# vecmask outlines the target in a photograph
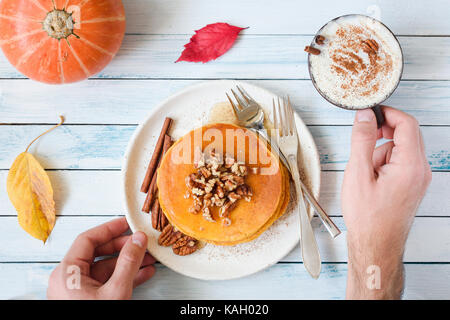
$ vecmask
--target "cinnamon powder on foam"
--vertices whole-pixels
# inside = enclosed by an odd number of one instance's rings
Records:
[[[389,94],[393,88],[394,82],[392,78],[394,67],[394,63],[393,58],[389,51],[393,48],[386,47],[386,43],[378,38],[376,32],[367,25],[363,26],[349,24],[345,24],[336,28],[335,34],[331,36],[326,34],[324,38],[329,39],[322,50],[328,50],[311,59],[324,59],[323,61],[318,60],[313,67],[319,64],[324,64],[321,70],[316,70],[316,75],[318,72],[330,74],[322,75],[322,79],[329,87],[323,89],[315,74],[316,82],[320,89],[326,94],[330,93],[329,98],[334,101],[350,106],[362,106],[371,104],[373,99],[380,99]],[[379,50],[369,50],[363,42],[369,40],[376,41]]]
[[[330,51],[330,56],[334,63],[332,66],[333,70],[341,76],[342,80],[341,89],[351,89],[352,87],[367,88],[367,90],[360,93],[364,96],[370,96],[377,92],[380,88],[379,81],[368,86],[380,73],[387,77],[392,72],[392,59],[389,53],[385,52],[383,56],[379,55],[378,53],[366,52],[363,41],[371,38],[363,28],[356,26],[340,27],[336,32],[336,34],[342,43],[342,48]],[[368,55],[369,63],[364,63],[364,60],[358,55],[362,52]],[[384,50],[381,46],[377,51]],[[347,94],[343,94],[344,99]]]

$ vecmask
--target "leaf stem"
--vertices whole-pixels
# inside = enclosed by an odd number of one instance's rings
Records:
[[[26,149],[25,152],[28,152],[29,149],[32,144],[42,136],[50,132],[60,126],[64,123],[64,117],[60,115],[60,122],[58,124],[44,132],[37,137],[32,141],[31,142]]]

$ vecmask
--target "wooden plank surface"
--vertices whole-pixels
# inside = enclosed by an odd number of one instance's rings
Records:
[[[59,114],[66,116],[66,124],[137,124],[143,121],[150,111],[171,95],[188,86],[201,82],[202,80],[120,80],[96,80],[85,81],[65,86],[48,86],[29,80],[0,80],[0,123],[21,123],[25,124],[50,123],[57,121]],[[415,116],[422,125],[450,125],[450,82],[444,81],[402,81],[395,93],[385,102]],[[318,94],[309,80],[251,80],[247,82],[260,86],[280,95],[289,95],[297,111],[307,125],[352,125],[355,113],[332,106]]]
[[[127,34],[119,54],[108,67],[90,80],[66,86],[47,86],[25,79],[0,55],[0,125],[0,133],[0,299],[27,294],[31,297],[44,298],[48,276],[77,234],[86,229],[123,213],[120,185],[120,167],[124,150],[137,124],[161,101],[182,88],[206,79],[244,79],[280,94],[290,94],[298,112],[308,125],[319,148],[323,172],[321,201],[340,227],[345,230],[339,203],[340,186],[349,152],[351,127],[355,113],[332,107],[319,96],[309,81],[304,46],[310,42],[314,33],[327,21],[342,14],[363,13],[377,16],[397,34],[405,55],[403,80],[394,95],[386,102],[414,115],[421,122],[429,162],[434,170],[432,183],[419,209],[406,249],[406,281],[405,298],[422,299],[450,297],[450,243],[448,239],[450,220],[448,191],[450,184],[450,24],[447,0],[419,1],[362,0],[357,2],[350,0],[302,3],[296,0],[231,0],[224,2],[204,0],[189,1],[171,0],[133,0],[124,2],[127,16]],[[155,278],[136,291],[134,298],[284,299],[318,298],[339,299],[344,297],[347,266],[346,261],[345,234],[332,242],[316,218],[314,223],[325,263],[319,281],[312,281],[300,263],[300,252],[296,248],[278,264],[253,276],[227,282],[205,282],[183,277],[160,265]],[[46,168],[52,169],[49,174],[54,186],[59,216],[54,232],[45,246],[28,236],[18,225],[14,210],[8,200],[4,184],[9,166],[30,140],[54,123],[60,113],[65,116],[68,124],[38,141],[32,150]],[[217,60],[206,64],[174,63],[195,30],[218,21],[250,27],[242,33],[232,50]]]
[[[93,78],[150,78],[191,79],[196,78],[211,79],[218,78],[247,79],[310,79],[307,67],[307,55],[303,50],[312,40],[312,36],[284,35],[248,35],[244,34],[227,54],[214,61],[205,64],[181,62],[174,63],[181,53],[185,44],[189,41],[190,35],[127,35],[117,56],[107,67]],[[404,53],[404,69],[402,79],[415,80],[450,80],[450,37],[398,37]],[[0,60],[0,78],[25,78],[12,67],[2,54]]]
[[[394,1],[386,0],[355,0],[301,2],[294,0],[275,1],[271,0],[229,0],[225,2],[221,2],[206,0],[184,1],[170,0],[133,0],[124,2],[127,19],[127,32],[142,34],[189,34],[207,24],[217,22],[226,22],[243,27],[250,27],[248,32],[254,34],[315,34],[320,27],[331,19],[344,14],[355,13],[375,15],[391,28],[394,33],[408,35],[450,35],[450,21],[448,21],[448,4],[447,0],[421,1],[399,0]]]
[[[0,262],[17,262],[32,261],[36,262],[47,261],[60,261],[78,234],[90,228],[115,218],[108,216],[84,216],[80,217],[64,216],[58,218],[54,230],[45,245],[25,233],[18,224],[16,217],[2,217],[0,227]],[[410,234],[404,259],[408,262],[450,262],[450,243],[448,239],[448,231],[450,227],[450,219],[435,217],[416,217]],[[312,220],[321,254],[322,262],[347,262],[347,248],[345,238],[345,225],[342,217],[333,217],[334,221],[344,233],[333,241],[317,217]],[[288,262],[301,262],[300,248],[296,248],[281,261]]]
[[[43,137],[29,150],[38,157],[45,169],[120,169],[124,151],[136,126],[104,125],[64,125],[48,135]],[[350,148],[351,126],[310,126],[310,130],[320,153],[320,159],[323,170],[343,170],[349,156]],[[0,135],[4,141],[0,147],[0,169],[8,169],[16,156],[26,148],[27,142],[46,130],[50,126],[38,125],[0,125]],[[422,133],[425,141],[427,157],[433,170],[438,171],[450,171],[450,151],[447,146],[450,139],[450,126],[422,127]],[[153,149],[147,151],[151,153]]]
[[[227,281],[203,281],[182,276],[157,263],[157,270],[154,277],[134,291],[133,299],[252,299],[343,299],[345,295],[345,289],[347,268],[347,264],[324,264],[319,280],[312,279],[305,270],[302,264],[277,264],[261,272],[245,278]],[[12,298],[45,299],[48,277],[57,264],[51,263],[0,263],[0,283],[9,289],[8,291],[0,290],[0,299]],[[450,297],[450,287],[447,280],[450,276],[450,264],[405,264],[406,273],[404,299],[441,299]]]
[[[121,190],[121,171],[102,171],[76,170],[70,171],[58,170],[48,172],[54,191],[57,215],[64,216],[101,215],[118,215],[124,213]],[[448,197],[448,191],[450,187],[450,172],[433,172],[433,178],[426,195],[417,212],[417,216],[450,216],[450,197]],[[340,191],[344,172],[336,171],[322,171],[320,202],[329,215],[341,216],[340,201]],[[12,216],[16,214],[7,195],[5,183],[8,171],[4,170],[0,172],[0,216]]]

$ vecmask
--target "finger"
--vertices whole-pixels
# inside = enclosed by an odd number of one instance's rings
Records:
[[[373,166],[372,162],[373,154],[378,136],[376,119],[374,112],[370,109],[366,109],[357,111],[352,131],[351,153],[349,161],[349,164],[352,169],[357,169],[361,171],[361,174],[373,177]]]
[[[389,162],[392,152],[393,146],[394,148],[394,143],[391,141],[387,142],[382,145],[378,146],[375,150],[373,154],[373,163],[374,169],[378,171],[379,168]]]
[[[383,133],[382,128],[378,128],[377,131],[377,139],[379,139],[383,138]]]
[[[93,263],[95,248],[124,233],[129,228],[125,218],[118,218],[84,232],[77,237],[66,255],[64,259],[69,260],[80,260],[89,263]]]
[[[387,106],[383,106],[382,110],[383,110],[385,116],[386,122],[385,128],[383,128],[383,135],[385,138],[392,139],[396,147],[391,157],[402,162],[408,162],[413,161],[423,154],[423,146],[421,140],[419,125],[415,118],[403,112]]]
[[[134,277],[133,288],[134,288],[140,285],[148,280],[155,274],[156,270],[154,266],[152,265],[150,265],[140,269],[137,274],[135,278]]]
[[[117,261],[117,257],[112,258],[100,260],[94,263],[91,268],[91,277],[95,279],[103,284],[110,278],[114,271]],[[140,267],[143,268],[154,264],[156,261],[154,257],[147,253],[145,255]]]
[[[126,295],[132,291],[134,279],[138,272],[143,260],[145,254],[147,243],[147,236],[142,232],[135,232],[128,240],[122,249],[117,260],[115,269],[108,283],[115,290],[119,290],[121,294]]]
[[[110,278],[115,268],[117,260],[117,256],[112,258],[106,259],[95,262],[91,267],[91,272],[90,276],[103,284]]]
[[[100,256],[111,255],[121,250],[127,241],[130,236],[131,235],[127,235],[125,236],[121,236],[117,237],[106,243],[97,247],[95,250],[94,256],[96,257]]]

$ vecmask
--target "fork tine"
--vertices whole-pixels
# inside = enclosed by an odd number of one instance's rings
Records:
[[[283,109],[285,117],[286,135],[291,135],[292,133],[292,126],[290,114],[289,106],[287,102],[286,98],[283,97]]]
[[[234,103],[230,97],[229,96],[227,92],[226,95],[229,101],[233,108],[233,110],[236,116],[237,116],[237,114],[240,110],[238,108]]]
[[[248,103],[249,103],[254,100],[249,96],[251,95],[248,95],[244,89],[238,86],[235,87],[239,90],[239,91],[243,97],[246,101]]]
[[[285,118],[286,116],[284,110],[284,101],[282,97],[280,101],[280,99],[278,96],[278,110],[280,127],[281,135],[283,136],[287,135],[286,119]]]
[[[273,97],[272,102],[272,106],[273,124],[273,130],[271,130],[271,138],[274,139],[275,143],[278,143],[279,135],[278,126],[277,113],[275,104],[275,100]]]
[[[277,117],[275,104],[275,100],[273,97],[272,101],[273,103],[272,107],[273,121],[274,129],[278,129]]]
[[[286,135],[291,135],[292,130],[291,126],[290,115],[288,105],[286,100],[287,99],[283,97],[283,107],[284,111],[286,131]]]
[[[239,94],[238,96],[232,88],[231,91],[235,98],[240,108],[241,109],[245,109],[247,105],[242,100],[239,96]]]
[[[296,131],[295,121],[294,114],[291,102],[290,103],[290,98],[291,97],[287,96],[288,100],[288,106],[290,121],[291,135],[294,135]]]

